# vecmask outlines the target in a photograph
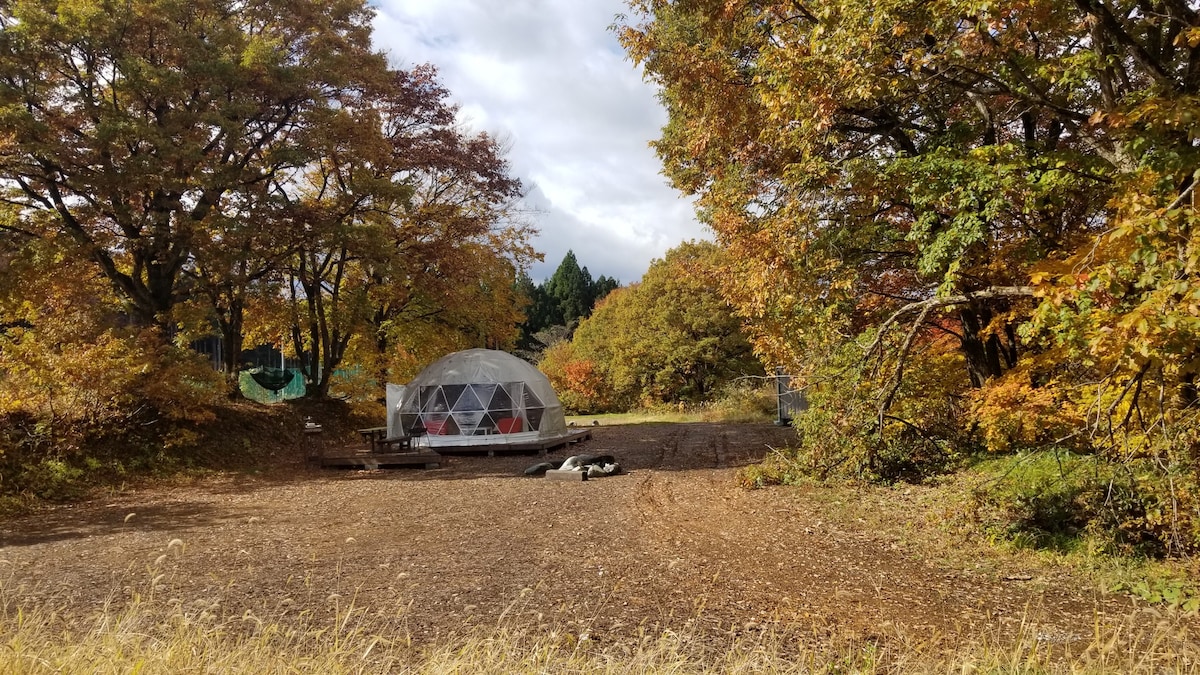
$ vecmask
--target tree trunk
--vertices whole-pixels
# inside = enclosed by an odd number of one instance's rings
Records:
[[[388,353],[391,347],[390,341],[386,331],[383,326],[387,316],[386,309],[381,308],[376,311],[371,327],[375,334],[376,362],[377,368],[376,372],[377,382],[384,383],[389,381],[388,362]]]
[[[243,324],[243,310],[240,302],[235,302],[235,306],[230,308],[228,315],[218,315],[218,322],[222,337],[221,365],[226,385],[228,389],[227,394],[231,399],[235,399],[241,395],[239,380],[240,358],[244,341],[242,328]]]
[[[318,261],[315,255],[301,254],[299,264],[292,272],[292,277],[304,292],[303,300],[292,296],[294,321],[300,325],[299,304],[303,303],[306,316],[304,328],[298,325],[293,327],[293,338],[305,369],[307,398],[323,399],[328,397],[332,377],[343,359],[353,333],[340,327],[330,316],[337,317],[343,276],[348,257],[347,249],[343,248],[333,259]],[[300,337],[306,327],[308,335],[308,348],[302,350]],[[327,273],[331,268],[335,270],[333,278],[327,282],[319,275],[322,270]]]
[[[964,356],[972,387],[981,388],[987,380],[1000,376],[1003,372],[1001,361],[1001,346],[998,338],[994,333],[986,339],[981,338],[980,334],[991,322],[992,314],[989,308],[969,305],[960,309],[960,320],[962,328],[962,336],[961,349]]]
[[[244,343],[243,326],[244,309],[240,300],[235,300],[227,311],[218,317],[218,323],[221,331],[223,342],[221,358],[222,370],[228,378],[235,379],[240,368],[240,358]]]

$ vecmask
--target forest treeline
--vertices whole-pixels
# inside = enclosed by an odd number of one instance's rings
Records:
[[[1200,175],[1200,16],[1196,3],[1171,0],[895,1],[636,0],[616,28],[630,55],[660,88],[670,118],[655,146],[674,185],[698,198],[698,208],[728,254],[721,274],[723,293],[748,324],[757,353],[806,381],[812,410],[800,421],[802,441],[789,469],[815,476],[929,476],[973,453],[1053,452],[1060,458],[1058,475],[1014,503],[1015,516],[1072,530],[1103,530],[1123,550],[1182,553],[1200,548],[1200,421],[1197,417],[1197,373],[1200,368],[1200,259],[1195,184]]]
[[[590,316],[596,303],[618,287],[621,283],[616,279],[602,275],[594,279],[586,266],[581,267],[573,251],[569,250],[551,277],[536,285],[527,274],[521,274],[517,281],[519,295],[527,300],[525,319],[521,326],[518,352],[530,361],[538,361],[546,348],[571,336],[581,320]]]
[[[538,366],[550,378],[565,406],[574,411],[589,413],[624,411],[641,407],[651,408],[665,404],[699,404],[732,394],[729,387],[762,385],[763,368],[744,332],[741,321],[721,295],[717,271],[725,264],[722,250],[711,242],[685,242],[654,261],[640,281],[607,293],[564,339],[553,340],[539,356]]]
[[[0,207],[0,307],[5,345],[0,355],[9,400],[35,411],[72,380],[123,380],[125,368],[154,373],[184,358],[171,350],[213,333],[221,337],[220,367],[234,384],[243,346],[272,342],[296,355],[314,396],[327,396],[333,374],[347,365],[371,377],[402,376],[437,354],[467,346],[509,346],[515,341],[524,303],[513,283],[535,256],[517,204],[523,192],[495,139],[462,126],[432,66],[395,69],[371,45],[372,8],[357,0],[330,2],[54,2],[6,3],[0,10],[0,172],[3,201]],[[130,361],[104,368],[98,349]]]

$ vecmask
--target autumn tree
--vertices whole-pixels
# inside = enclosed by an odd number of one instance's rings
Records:
[[[1200,80],[1200,16],[1189,3],[1043,0],[1034,3],[798,2],[691,0],[637,0],[621,34],[628,51],[660,86],[671,118],[656,146],[675,185],[698,196],[701,211],[731,255],[725,291],[754,328],[756,344],[769,359],[813,377],[859,382],[855,395],[871,398],[875,422],[858,442],[882,449],[896,433],[930,437],[911,415],[934,404],[928,400],[899,414],[903,397],[922,400],[907,384],[917,354],[950,340],[969,388],[944,394],[983,401],[981,422],[1007,406],[985,404],[991,389],[1008,390],[998,401],[1042,401],[1027,410],[1093,410],[1068,438],[1118,459],[1156,453],[1169,472],[1193,465],[1178,433],[1145,435],[1168,420],[1192,419],[1196,368],[1194,318],[1194,184],[1200,162],[1194,104]]]
[[[298,180],[277,183],[278,193],[286,194],[308,234],[289,265],[287,286],[292,314],[292,341],[316,396],[326,396],[331,379],[355,338],[362,337],[374,346],[374,360],[385,378],[387,355],[410,325],[422,323],[473,335],[482,347],[512,342],[517,316],[511,285],[533,254],[527,243],[528,227],[511,217],[514,201],[521,196],[520,182],[509,176],[500,145],[487,135],[467,133],[455,124],[455,111],[430,67],[405,72],[396,72],[376,91],[370,91],[336,114],[335,130],[320,141],[318,158]],[[428,337],[439,331],[419,331]]]
[[[189,268],[240,268],[241,262],[200,260],[207,251],[227,256],[231,249],[219,244],[233,223],[260,216],[266,183],[308,161],[307,136],[325,112],[339,107],[343,96],[359,88],[363,76],[384,69],[384,57],[370,49],[370,9],[361,1],[234,3],[222,0],[183,3],[158,1],[63,3],[48,1],[4,3],[0,13],[0,113],[6,133],[0,156],[0,176],[5,182],[5,198],[23,207],[29,230],[66,235],[112,285],[133,318],[143,325],[171,326],[173,309],[191,293],[185,273]]]
[[[573,393],[566,397],[578,407],[594,409],[625,409],[640,404],[709,401],[720,386],[739,376],[762,375],[762,369],[741,329],[741,323],[721,296],[714,272],[724,264],[722,252],[711,242],[687,242],[669,251],[663,259],[654,261],[640,282],[609,294],[579,326],[569,345],[548,351],[541,365],[559,388]]]
[[[86,449],[85,442],[151,428],[165,434],[173,422],[190,423],[209,418],[209,408],[219,391],[219,378],[199,356],[170,348],[157,328],[130,326],[113,310],[118,307],[114,292],[91,263],[74,255],[73,246],[60,246],[56,239],[23,235],[11,239],[0,230],[0,429],[0,465],[14,485],[21,485],[21,475],[48,460],[71,458]]]
[[[247,315],[253,302],[279,302],[286,263],[300,246],[304,233],[293,217],[283,214],[277,206],[266,209],[250,209],[233,217],[214,218],[212,224],[216,235],[214,239],[197,244],[193,262],[184,268],[184,281],[189,292],[173,313],[180,336],[199,338],[212,334],[214,326],[221,339],[220,363],[229,383],[235,384],[247,333],[252,329],[253,317]],[[278,342],[279,332],[269,342]]]
[[[702,196],[702,207],[724,243],[752,264],[731,277],[731,291],[764,332],[764,344],[799,324],[829,319],[885,329],[873,347],[893,347],[879,407],[886,412],[912,338],[943,327],[947,309],[956,321],[961,354],[973,385],[980,386],[1016,365],[1021,347],[1015,329],[1030,315],[1033,268],[1093,242],[1111,222],[1114,189],[1146,153],[1132,153],[1125,129],[1106,122],[1105,114],[1135,103],[1139,92],[1162,90],[1175,99],[1195,86],[1187,72],[1195,51],[1183,37],[1197,19],[1187,8],[1164,9],[1167,24],[1152,26],[1104,3],[1085,6],[1060,2],[981,9],[966,5],[721,2],[634,2],[635,9],[650,22],[625,28],[625,43],[663,88],[672,119],[657,147],[677,185]],[[1173,176],[1178,186],[1191,184],[1185,170]],[[777,344],[776,358],[785,359],[790,345]],[[1106,59],[1121,66],[1095,66]]]
[[[296,297],[309,305],[298,314],[295,343],[317,393],[324,393],[353,336],[372,331],[379,351],[399,328],[399,315],[421,305],[427,318],[442,314],[462,285],[497,287],[532,254],[525,241],[528,228],[505,215],[520,189],[507,172],[495,140],[460,130],[430,67],[395,72],[370,45],[370,9],[358,0],[328,3],[261,3],[250,6],[218,2],[55,5],[37,2],[8,5],[0,12],[0,111],[9,129],[0,159],[6,199],[21,208],[22,229],[36,236],[62,235],[110,281],[133,320],[181,337],[204,333],[209,321],[222,333],[226,372],[236,372],[251,296]],[[485,303],[475,302],[477,317],[488,314]]]

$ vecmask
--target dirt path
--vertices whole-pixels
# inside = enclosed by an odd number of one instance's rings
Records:
[[[8,596],[82,619],[136,594],[192,616],[207,614],[275,620],[340,616],[352,602],[360,620],[374,630],[407,632],[420,642],[476,625],[506,624],[532,630],[570,630],[599,640],[618,639],[643,627],[682,627],[725,634],[779,625],[834,626],[866,635],[888,628],[970,635],[1014,631],[1023,620],[1037,622],[1039,633],[1056,642],[1090,637],[1096,615],[1121,616],[1131,609],[1121,598],[1103,597],[1062,573],[1038,571],[1035,580],[1006,581],[992,569],[956,568],[913,551],[889,535],[836,519],[797,489],[742,490],[732,481],[735,468],[787,443],[790,432],[767,425],[660,424],[596,429],[595,439],[574,450],[617,455],[628,474],[579,484],[521,477],[533,457],[458,457],[434,471],[348,472],[289,471],[270,479],[228,478],[138,493],[61,509],[0,525],[0,582]]]

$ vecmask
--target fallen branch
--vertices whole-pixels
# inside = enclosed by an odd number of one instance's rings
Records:
[[[897,356],[896,363],[891,379],[891,385],[884,399],[879,406],[879,427],[882,428],[884,417],[901,385],[907,356],[918,333],[920,327],[934,307],[933,305],[926,305],[913,323]]]
[[[934,309],[950,306],[966,304],[978,300],[1006,297],[1034,297],[1034,289],[1030,286],[1006,286],[995,287],[948,297],[936,297],[907,304],[896,311],[882,324],[875,340],[865,351],[865,356],[869,356],[881,347],[882,340],[888,329],[902,317],[908,314],[919,311],[925,316]]]
[[[896,311],[882,324],[875,339],[865,352],[864,359],[870,357],[878,348],[881,362],[883,354],[883,339],[889,328],[905,315],[920,312],[912,324],[896,357],[896,364],[889,380],[890,384],[887,392],[878,407],[878,422],[881,429],[885,414],[889,409],[901,385],[906,358],[922,325],[933,310],[950,306],[966,304],[979,300],[1007,297],[1033,297],[1034,289],[1029,286],[1009,286],[1005,287],[995,287],[948,297],[936,297],[907,304]]]

